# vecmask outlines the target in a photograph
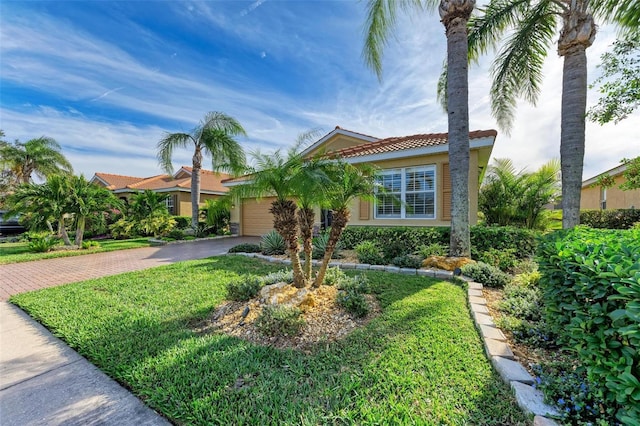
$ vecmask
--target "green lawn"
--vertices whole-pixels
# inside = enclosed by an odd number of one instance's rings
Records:
[[[118,240],[99,240],[100,247],[96,247],[86,250],[55,251],[44,253],[37,253],[29,252],[28,242],[6,243],[0,243],[0,264],[16,263],[36,260],[83,255],[91,253],[105,252],[126,249],[145,247],[151,246],[147,238],[136,238],[138,239]]]
[[[238,256],[223,256],[57,287],[11,297],[11,301],[28,312],[104,371],[130,389],[152,407],[177,424],[341,424],[514,425],[530,423],[519,410],[509,390],[492,370],[470,317],[463,289],[449,282],[420,277],[374,272],[367,273],[383,311],[380,316],[342,341],[330,344],[320,344],[308,353],[259,346],[221,334],[199,334],[190,327],[206,318],[223,299],[225,283],[241,274],[261,274],[276,270],[277,266]]]

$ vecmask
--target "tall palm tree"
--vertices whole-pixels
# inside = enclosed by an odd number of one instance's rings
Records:
[[[374,199],[375,177],[375,170],[372,166],[364,165],[357,166],[338,160],[327,166],[327,173],[331,181],[325,194],[327,205],[331,209],[333,216],[332,224],[322,263],[315,280],[314,286],[319,286],[323,283],[327,268],[337,244],[350,218],[350,203],[357,198],[368,199]]]
[[[167,133],[157,144],[158,151],[157,157],[162,168],[170,175],[173,171],[171,160],[174,149],[187,147],[193,145],[194,149],[192,160],[191,189],[192,215],[192,226],[195,230],[198,225],[200,193],[201,184],[200,173],[204,154],[212,157],[213,170],[218,171],[224,170],[238,173],[244,170],[246,162],[245,154],[241,146],[233,137],[246,134],[245,130],[237,120],[221,112],[209,112],[201,122],[189,133]]]
[[[6,168],[12,171],[21,183],[30,183],[33,174],[43,179],[56,174],[71,174],[73,170],[71,164],[61,152],[61,146],[52,138],[43,136],[38,138],[32,139],[24,143],[16,140],[13,144],[3,141],[0,145],[0,160]]]
[[[505,39],[492,68],[493,81],[491,89],[492,112],[501,127],[508,130],[513,123],[517,97],[522,97],[535,104],[540,92],[543,62],[557,37],[557,53],[564,58],[561,109],[561,130],[560,153],[562,184],[563,228],[570,228],[579,224],[580,199],[585,145],[585,126],[587,83],[587,67],[586,50],[593,43],[596,33],[595,16],[605,22],[617,22],[637,32],[637,16],[640,3],[636,0],[617,1],[613,0],[493,0],[482,10],[483,14],[472,18],[470,22],[469,45],[470,59],[475,59],[480,55],[497,46]],[[508,31],[510,36],[503,39]]]
[[[382,64],[382,50],[396,21],[397,7],[407,11],[438,8],[441,20],[446,30],[447,46],[447,66],[448,72],[446,88],[447,95],[449,159],[452,187],[450,255],[470,257],[469,202],[469,126],[468,105],[467,24],[475,5],[475,0],[406,0],[402,1],[386,0],[369,0],[368,7],[367,26],[364,54],[366,62],[381,76]]]

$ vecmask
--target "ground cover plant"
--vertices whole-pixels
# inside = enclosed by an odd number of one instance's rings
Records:
[[[127,249],[146,247],[150,246],[148,238],[135,238],[137,239],[119,240],[111,240],[109,239],[99,240],[99,246],[92,246],[88,249],[80,250],[69,250],[42,252],[33,252],[29,246],[30,242],[24,242],[4,243],[0,244],[0,264],[4,264],[24,262],[45,259],[54,258],[75,256],[93,253],[104,252]]]
[[[196,326],[206,320],[225,297],[227,283],[245,274],[264,275],[282,268],[240,256],[226,256],[187,262],[14,296],[11,300],[44,324],[89,360],[130,389],[148,404],[177,424],[416,424],[528,424],[509,391],[492,370],[470,318],[463,289],[449,282],[420,277],[373,272],[367,274],[371,290],[379,301],[381,313],[364,327],[335,342],[320,342],[304,352],[258,345],[219,333],[206,333]]]

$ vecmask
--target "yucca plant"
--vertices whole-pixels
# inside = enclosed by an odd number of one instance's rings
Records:
[[[273,230],[268,233],[262,236],[261,243],[261,250],[263,254],[268,255],[281,255],[285,254],[286,250],[286,244],[284,239],[277,231]]]

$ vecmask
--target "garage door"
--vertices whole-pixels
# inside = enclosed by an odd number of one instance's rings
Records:
[[[246,236],[261,236],[267,233],[273,229],[273,217],[269,210],[272,202],[274,198],[264,198],[258,201],[254,200],[244,200],[242,206],[242,234]]]

